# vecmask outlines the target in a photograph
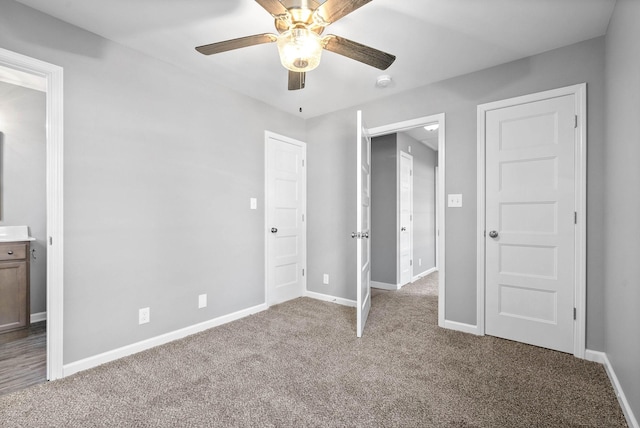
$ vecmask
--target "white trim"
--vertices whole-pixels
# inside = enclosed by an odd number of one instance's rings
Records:
[[[374,137],[407,130],[436,122],[439,124],[438,133],[438,186],[437,217],[438,255],[439,284],[438,299],[438,325],[445,328],[445,300],[446,296],[445,247],[445,174],[446,170],[445,157],[445,112],[433,115],[385,125],[369,129],[369,136]]]
[[[609,378],[628,425],[631,428],[640,428],[638,421],[635,417],[630,405],[622,388],[615,372],[610,362],[606,353],[598,351],[593,351],[586,349],[584,359],[598,363],[603,364],[606,372]]]
[[[47,93],[46,92],[46,80],[41,76],[28,73],[13,69],[10,71],[5,67],[0,69],[0,81],[10,84]]]
[[[265,304],[261,304],[256,306],[245,309],[171,332],[151,338],[119,348],[74,362],[63,366],[64,377],[85,370],[140,352],[210,329],[263,311],[269,308]]]
[[[575,276],[574,304],[577,310],[577,319],[574,323],[574,356],[578,358],[585,358],[586,329],[586,171],[587,164],[586,159],[587,142],[586,137],[587,116],[586,111],[586,83],[575,85],[478,105],[477,110],[477,250],[477,261],[476,265],[477,273],[477,327],[480,335],[485,335],[485,241],[484,236],[485,216],[485,117],[488,111],[545,99],[570,95],[574,95],[576,102],[576,111],[579,116],[576,138],[576,179],[575,209],[578,214],[578,223],[576,227],[575,250],[576,269]]]
[[[452,330],[458,331],[475,335],[481,335],[478,330],[477,326],[469,324],[453,321],[445,320],[443,325],[441,327]]]
[[[375,281],[370,281],[371,288],[383,289],[386,290],[395,291],[401,288],[400,284],[394,284]]]
[[[418,274],[413,277],[412,282],[414,282],[420,279],[429,275],[434,272],[438,271],[438,269],[437,267],[433,267],[431,268],[426,270],[421,273]]]
[[[37,313],[32,313],[30,316],[30,321],[31,323],[35,323],[48,320],[47,319],[47,313],[45,312],[41,312]]]
[[[333,296],[315,292],[310,291],[306,290],[304,296],[318,300],[335,303],[341,305],[354,308],[357,307],[357,303],[355,300],[351,300]]]
[[[52,240],[47,250],[47,312],[48,316],[47,335],[47,379],[54,380],[63,377],[63,267],[63,243],[64,239],[63,228],[63,116],[63,69],[58,66],[0,48],[0,66],[17,70],[45,78],[47,87],[46,104],[46,138],[47,142],[46,167],[47,207],[47,237]]]
[[[302,264],[305,274],[301,277],[302,281],[300,293],[303,295],[307,289],[307,279],[308,275],[307,264],[307,167],[307,144],[301,141],[277,134],[273,132],[265,130],[264,166],[265,170],[264,216],[265,228],[264,242],[265,254],[265,303],[270,306],[269,291],[269,240],[270,230],[272,226],[268,224],[269,219],[268,214],[270,205],[268,183],[268,158],[269,140],[273,139],[285,142],[300,147],[303,153],[302,155],[304,164],[303,168],[302,187],[302,214],[304,217],[301,243],[302,251]]]

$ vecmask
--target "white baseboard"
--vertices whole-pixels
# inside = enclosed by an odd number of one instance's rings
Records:
[[[454,321],[445,320],[442,327],[447,329],[459,331],[476,335],[480,335],[477,325],[473,325]]]
[[[421,273],[414,276],[412,280],[412,282],[414,282],[424,277],[425,277],[438,270],[437,267],[433,267],[431,268],[426,270]]]
[[[37,313],[32,313],[30,316],[30,322],[33,323],[44,321],[46,321],[47,317],[47,313],[45,312],[41,312]]]
[[[400,286],[396,284],[387,283],[375,281],[370,281],[370,285],[372,289],[373,288],[388,290],[394,291],[400,289]]]
[[[357,307],[356,301],[337,297],[315,292],[309,291],[308,290],[304,292],[304,296],[319,300],[336,303],[344,306],[353,307]]]
[[[634,415],[632,410],[611,364],[606,353],[598,351],[587,350],[585,352],[585,359],[591,361],[603,364],[607,374],[611,382],[625,417],[630,428],[640,428],[637,420]]]
[[[67,364],[63,366],[63,377],[98,366],[105,363],[167,343],[220,325],[228,323],[265,310],[269,307],[265,304],[255,306],[181,329],[158,336],[100,354]]]

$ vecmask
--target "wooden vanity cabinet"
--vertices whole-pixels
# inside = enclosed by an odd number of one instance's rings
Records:
[[[30,327],[30,296],[29,273],[29,242],[7,242],[0,244],[0,333],[22,329]]]

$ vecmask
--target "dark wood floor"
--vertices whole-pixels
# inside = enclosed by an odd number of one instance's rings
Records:
[[[31,325],[28,330],[0,334],[0,395],[6,394],[15,391],[46,381],[46,320]]]

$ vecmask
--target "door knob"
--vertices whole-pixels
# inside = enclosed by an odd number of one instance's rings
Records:
[[[367,238],[368,240],[369,236],[369,232],[367,231],[368,232],[364,232],[362,235],[363,238]]]
[[[494,230],[493,230],[489,232],[489,236],[492,238],[497,238],[498,236],[498,232]]]
[[[406,227],[401,227],[401,231],[406,231]]]
[[[272,228],[271,229],[271,233],[277,233],[278,231],[278,229],[274,227]]]

